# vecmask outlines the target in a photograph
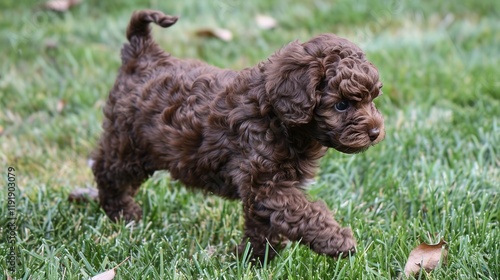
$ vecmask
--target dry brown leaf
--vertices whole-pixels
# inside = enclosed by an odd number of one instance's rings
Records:
[[[266,15],[260,15],[260,14],[255,17],[255,19],[256,23],[259,28],[269,30],[267,29],[272,29],[276,27],[277,27],[277,22],[273,17]]]
[[[58,12],[64,12],[68,10],[72,7],[80,3],[81,0],[48,0],[44,5],[45,9],[52,10]]]
[[[214,29],[207,28],[203,28],[205,29],[201,29],[197,30],[195,34],[200,37],[216,38],[227,42],[232,40],[233,36],[232,32],[230,30],[219,28],[212,28]]]
[[[442,238],[439,243],[430,245],[431,244],[422,243],[410,252],[410,254],[404,270],[406,276],[409,277],[409,276],[420,272],[422,269],[428,272],[434,269],[438,266],[440,262],[445,263],[447,258],[448,250],[446,247],[447,244]]]
[[[71,202],[86,202],[92,200],[97,201],[98,199],[98,193],[97,189],[89,188],[75,188],[68,196],[68,200]]]
[[[128,260],[131,257],[128,257],[112,269],[99,274],[94,276],[95,277],[90,278],[90,280],[113,280],[116,274],[116,269],[121,266],[124,262]]]

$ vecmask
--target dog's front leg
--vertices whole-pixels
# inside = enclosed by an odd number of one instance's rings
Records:
[[[238,246],[237,250],[240,256],[242,256],[246,249],[248,242],[250,242],[252,252],[252,261],[262,261],[274,259],[278,251],[284,247],[288,241],[286,237],[282,236],[279,232],[275,231],[271,226],[269,218],[271,213],[269,209],[267,209],[261,204],[256,201],[256,196],[253,192],[243,196],[243,207],[245,222],[245,233],[242,243]]]
[[[293,187],[279,187],[277,183],[272,186],[265,186],[251,189],[253,190],[244,201],[245,221],[246,228],[245,232],[253,247],[260,248],[258,244],[265,244],[266,238],[269,243],[269,236],[277,236],[281,235],[293,241],[298,241],[320,254],[324,254],[333,257],[345,257],[354,252],[356,243],[351,229],[342,227],[334,220],[333,216],[324,203],[319,201],[311,202],[307,199],[305,194],[300,189]]]

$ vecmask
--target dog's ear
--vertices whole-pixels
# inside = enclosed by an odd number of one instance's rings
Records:
[[[264,64],[265,88],[267,94],[270,102],[278,116],[285,125],[295,126],[308,123],[312,120],[313,112],[317,102],[316,89],[320,83],[324,76],[324,68],[320,59],[307,51],[302,44],[295,41],[286,46],[272,56],[267,63]]]

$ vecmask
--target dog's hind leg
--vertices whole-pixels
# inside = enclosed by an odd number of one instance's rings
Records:
[[[139,205],[134,201],[133,197],[137,192],[141,184],[150,176],[152,172],[148,172],[132,161],[127,159],[123,160],[119,159],[116,154],[114,154],[116,147],[107,146],[105,150],[100,146],[94,153],[93,158],[94,162],[92,168],[99,193],[99,202],[109,218],[116,221],[122,218],[127,221],[134,220],[139,220],[142,216],[142,211]],[[101,144],[106,139],[101,139]]]

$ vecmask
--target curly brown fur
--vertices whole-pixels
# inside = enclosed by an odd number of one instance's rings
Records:
[[[292,42],[256,66],[239,71],[223,70],[195,60],[178,59],[160,49],[151,37],[149,23],[153,22],[164,27],[174,24],[178,18],[147,10],[133,13],[127,32],[129,43],[122,48],[122,65],[117,79],[104,109],[103,135],[93,156],[94,162],[92,167],[98,187],[100,204],[111,219],[140,219],[142,211],[133,198],[141,184],[156,170],[168,170],[172,177],[191,187],[228,198],[242,200],[245,219],[245,234],[241,248],[249,240],[255,257],[263,258],[267,243],[278,250],[284,240],[299,241],[319,253],[335,257],[355,251],[355,241],[350,228],[342,228],[334,219],[332,214],[322,202],[310,202],[303,190],[316,173],[319,161],[329,146],[346,153],[361,152],[384,138],[384,121],[372,102],[379,95],[381,86],[377,69],[367,60],[362,50],[347,40],[331,34],[324,34],[304,43]],[[271,249],[269,259],[277,253]]]

